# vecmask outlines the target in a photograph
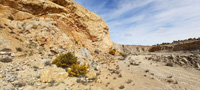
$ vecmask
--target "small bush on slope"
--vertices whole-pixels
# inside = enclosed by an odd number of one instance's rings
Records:
[[[108,52],[110,53],[108,54],[115,55],[116,51],[115,49],[112,49]]]
[[[86,65],[86,62],[84,65],[74,64],[69,67],[72,69],[68,70],[69,75],[74,76],[80,76],[80,75],[84,76],[88,73],[87,70],[90,66],[88,65]]]
[[[88,73],[87,70],[90,66],[88,65],[86,65],[86,63],[83,65],[79,65],[77,61],[77,57],[75,57],[75,55],[70,52],[66,53],[68,54],[59,55],[56,59],[52,61],[52,64],[56,64],[57,67],[68,68],[68,67],[72,68],[68,70],[69,75],[72,76],[80,76],[80,75],[84,76]]]
[[[68,54],[63,54],[56,57],[56,59],[52,61],[52,64],[56,64],[57,68],[58,67],[66,68],[69,67],[74,64],[75,64],[79,63],[77,61],[77,57],[73,56],[75,55],[70,52],[66,53]]]

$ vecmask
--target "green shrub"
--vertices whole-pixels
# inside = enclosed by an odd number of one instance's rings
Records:
[[[119,53],[118,56],[122,56],[123,54],[123,52],[117,52]]]
[[[88,65],[86,65],[86,63],[83,65],[79,65],[77,61],[77,57],[75,57],[75,55],[70,52],[66,53],[68,54],[63,54],[58,56],[55,60],[52,61],[52,64],[56,64],[57,67],[68,68],[68,67],[72,68],[68,70],[69,75],[72,76],[80,76],[80,75],[84,76],[88,73],[87,70],[90,66]]]
[[[72,76],[80,76],[80,75],[84,76],[88,73],[87,70],[90,66],[88,65],[86,65],[86,63],[83,65],[75,64],[71,65],[70,69],[71,68],[72,69],[68,70],[69,75]]]
[[[68,54],[63,54],[56,57],[56,59],[52,61],[52,64],[56,64],[57,67],[60,67],[65,68],[69,67],[74,64],[78,64],[77,60],[77,56],[76,58],[75,55],[70,52],[66,53]]]
[[[115,55],[116,51],[115,49],[112,49],[108,52],[110,53],[108,54]]]

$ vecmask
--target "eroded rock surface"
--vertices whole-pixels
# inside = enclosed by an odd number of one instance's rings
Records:
[[[94,13],[86,9],[72,0],[58,0],[60,1],[54,0],[14,0],[16,1],[10,0],[1,0],[0,3],[1,14],[0,15],[2,20],[1,21],[1,26],[3,27],[7,25],[10,30],[11,33],[17,34],[19,33],[21,37],[32,39],[30,38],[37,39],[34,37],[38,37],[40,44],[46,45],[49,41],[53,42],[54,40],[52,39],[61,40],[65,40],[62,42],[57,42],[60,44],[64,44],[61,46],[66,46],[65,42],[66,43],[70,43],[71,42],[67,41],[67,36],[69,40],[70,38],[72,42],[76,42],[76,44],[79,44],[84,47],[90,49],[88,50],[94,52],[94,49],[99,48],[99,49],[104,51],[108,51],[108,49],[112,47],[112,42],[109,35],[109,30],[108,26],[104,20],[101,17]],[[52,37],[53,34],[54,38],[50,38]],[[64,38],[59,38],[59,37],[64,36],[62,37]],[[56,35],[60,36],[58,37],[54,35]],[[70,48],[69,44],[68,47]],[[65,34],[65,36],[62,35]],[[28,35],[23,35],[26,34]]]
[[[41,82],[49,83],[49,82],[53,81],[57,82],[61,82],[68,77],[68,74],[64,69],[60,68],[54,68],[46,70],[45,70],[41,73],[40,78]]]

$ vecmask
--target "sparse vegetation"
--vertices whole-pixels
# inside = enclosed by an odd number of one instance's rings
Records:
[[[171,43],[169,43],[165,42],[160,45],[167,45]]]
[[[45,61],[44,65],[47,66],[51,66],[51,62],[49,61]]]
[[[112,49],[108,52],[110,53],[108,54],[115,55],[116,51],[116,49]]]
[[[194,40],[200,40],[200,37],[196,38],[190,38],[183,40],[175,40],[171,43],[177,43],[189,41]],[[153,45],[153,46],[166,45],[172,44],[168,42],[162,42],[164,43]]]
[[[117,55],[122,56],[123,54],[123,52],[118,52],[119,54]]]
[[[78,64],[77,60],[77,56],[76,58],[75,55],[70,52],[66,53],[68,54],[63,54],[56,57],[56,59],[52,61],[52,64],[56,64],[57,67],[60,67],[65,68],[69,67],[74,64]]]
[[[81,75],[82,76],[84,76],[88,73],[87,70],[90,66],[88,65],[86,65],[86,62],[84,65],[74,64],[69,67],[72,69],[68,70],[69,75],[73,76],[77,76],[77,77]]]
[[[52,64],[56,64],[57,67],[68,68],[72,68],[68,70],[69,75],[72,76],[81,76],[79,75],[84,76],[87,74],[87,69],[91,66],[87,65],[86,66],[86,62],[84,65],[80,65],[77,60],[77,56],[76,58],[75,55],[70,52],[66,53],[68,54],[64,54],[59,56],[54,60],[53,59]]]
[[[109,49],[109,54],[114,55],[122,56],[124,53],[119,51],[115,49],[111,49],[110,51]]]

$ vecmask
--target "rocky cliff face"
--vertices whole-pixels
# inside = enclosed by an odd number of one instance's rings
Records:
[[[175,42],[162,45],[158,45],[152,46],[149,50],[150,52],[161,51],[191,51],[200,50],[200,40],[198,39],[193,39],[191,40],[177,41]]]
[[[167,43],[161,44],[150,46],[134,45],[126,45],[114,44],[113,48],[117,49],[126,53],[130,53],[132,54],[137,53],[141,53],[156,52],[166,52],[181,51],[199,51],[200,49],[200,39],[190,39],[192,40],[188,40],[176,41],[172,43]]]
[[[72,0],[0,0],[0,90],[16,90],[20,89],[27,90],[35,90],[45,89],[45,83],[52,82],[51,87],[54,83],[63,82],[64,79],[71,84],[76,83],[76,78],[71,78],[67,79],[68,75],[65,69],[61,68],[51,65],[52,60],[54,60],[58,54],[63,54],[69,52],[74,53],[77,58],[79,63],[82,64],[86,62],[92,66],[96,67],[98,66],[90,63],[100,60],[107,60],[106,56],[104,53],[109,51],[113,44],[110,38],[109,33],[109,29],[105,21],[101,17],[94,13],[86,9]],[[58,87],[66,88],[67,84],[63,85]],[[50,89],[53,90],[61,90],[58,88]],[[39,85],[42,88],[38,88]],[[82,87],[79,88],[83,89]]]
[[[6,44],[2,41],[12,44],[20,45],[24,47],[34,48],[36,49],[43,48],[50,53],[59,53],[63,51],[70,50],[75,52],[79,52],[81,48],[84,48],[92,53],[93,53],[96,48],[104,52],[109,50],[112,46],[112,42],[109,35],[109,29],[105,21],[100,17],[96,14],[86,9],[72,0],[0,0],[0,18],[1,40],[3,45],[7,47],[13,48],[16,46]],[[9,37],[11,39],[5,39]]]
[[[151,46],[147,46],[135,45],[124,45],[116,44],[116,42],[113,46],[113,48],[125,53],[130,54],[141,53],[145,53],[150,51],[148,50],[152,47]]]

